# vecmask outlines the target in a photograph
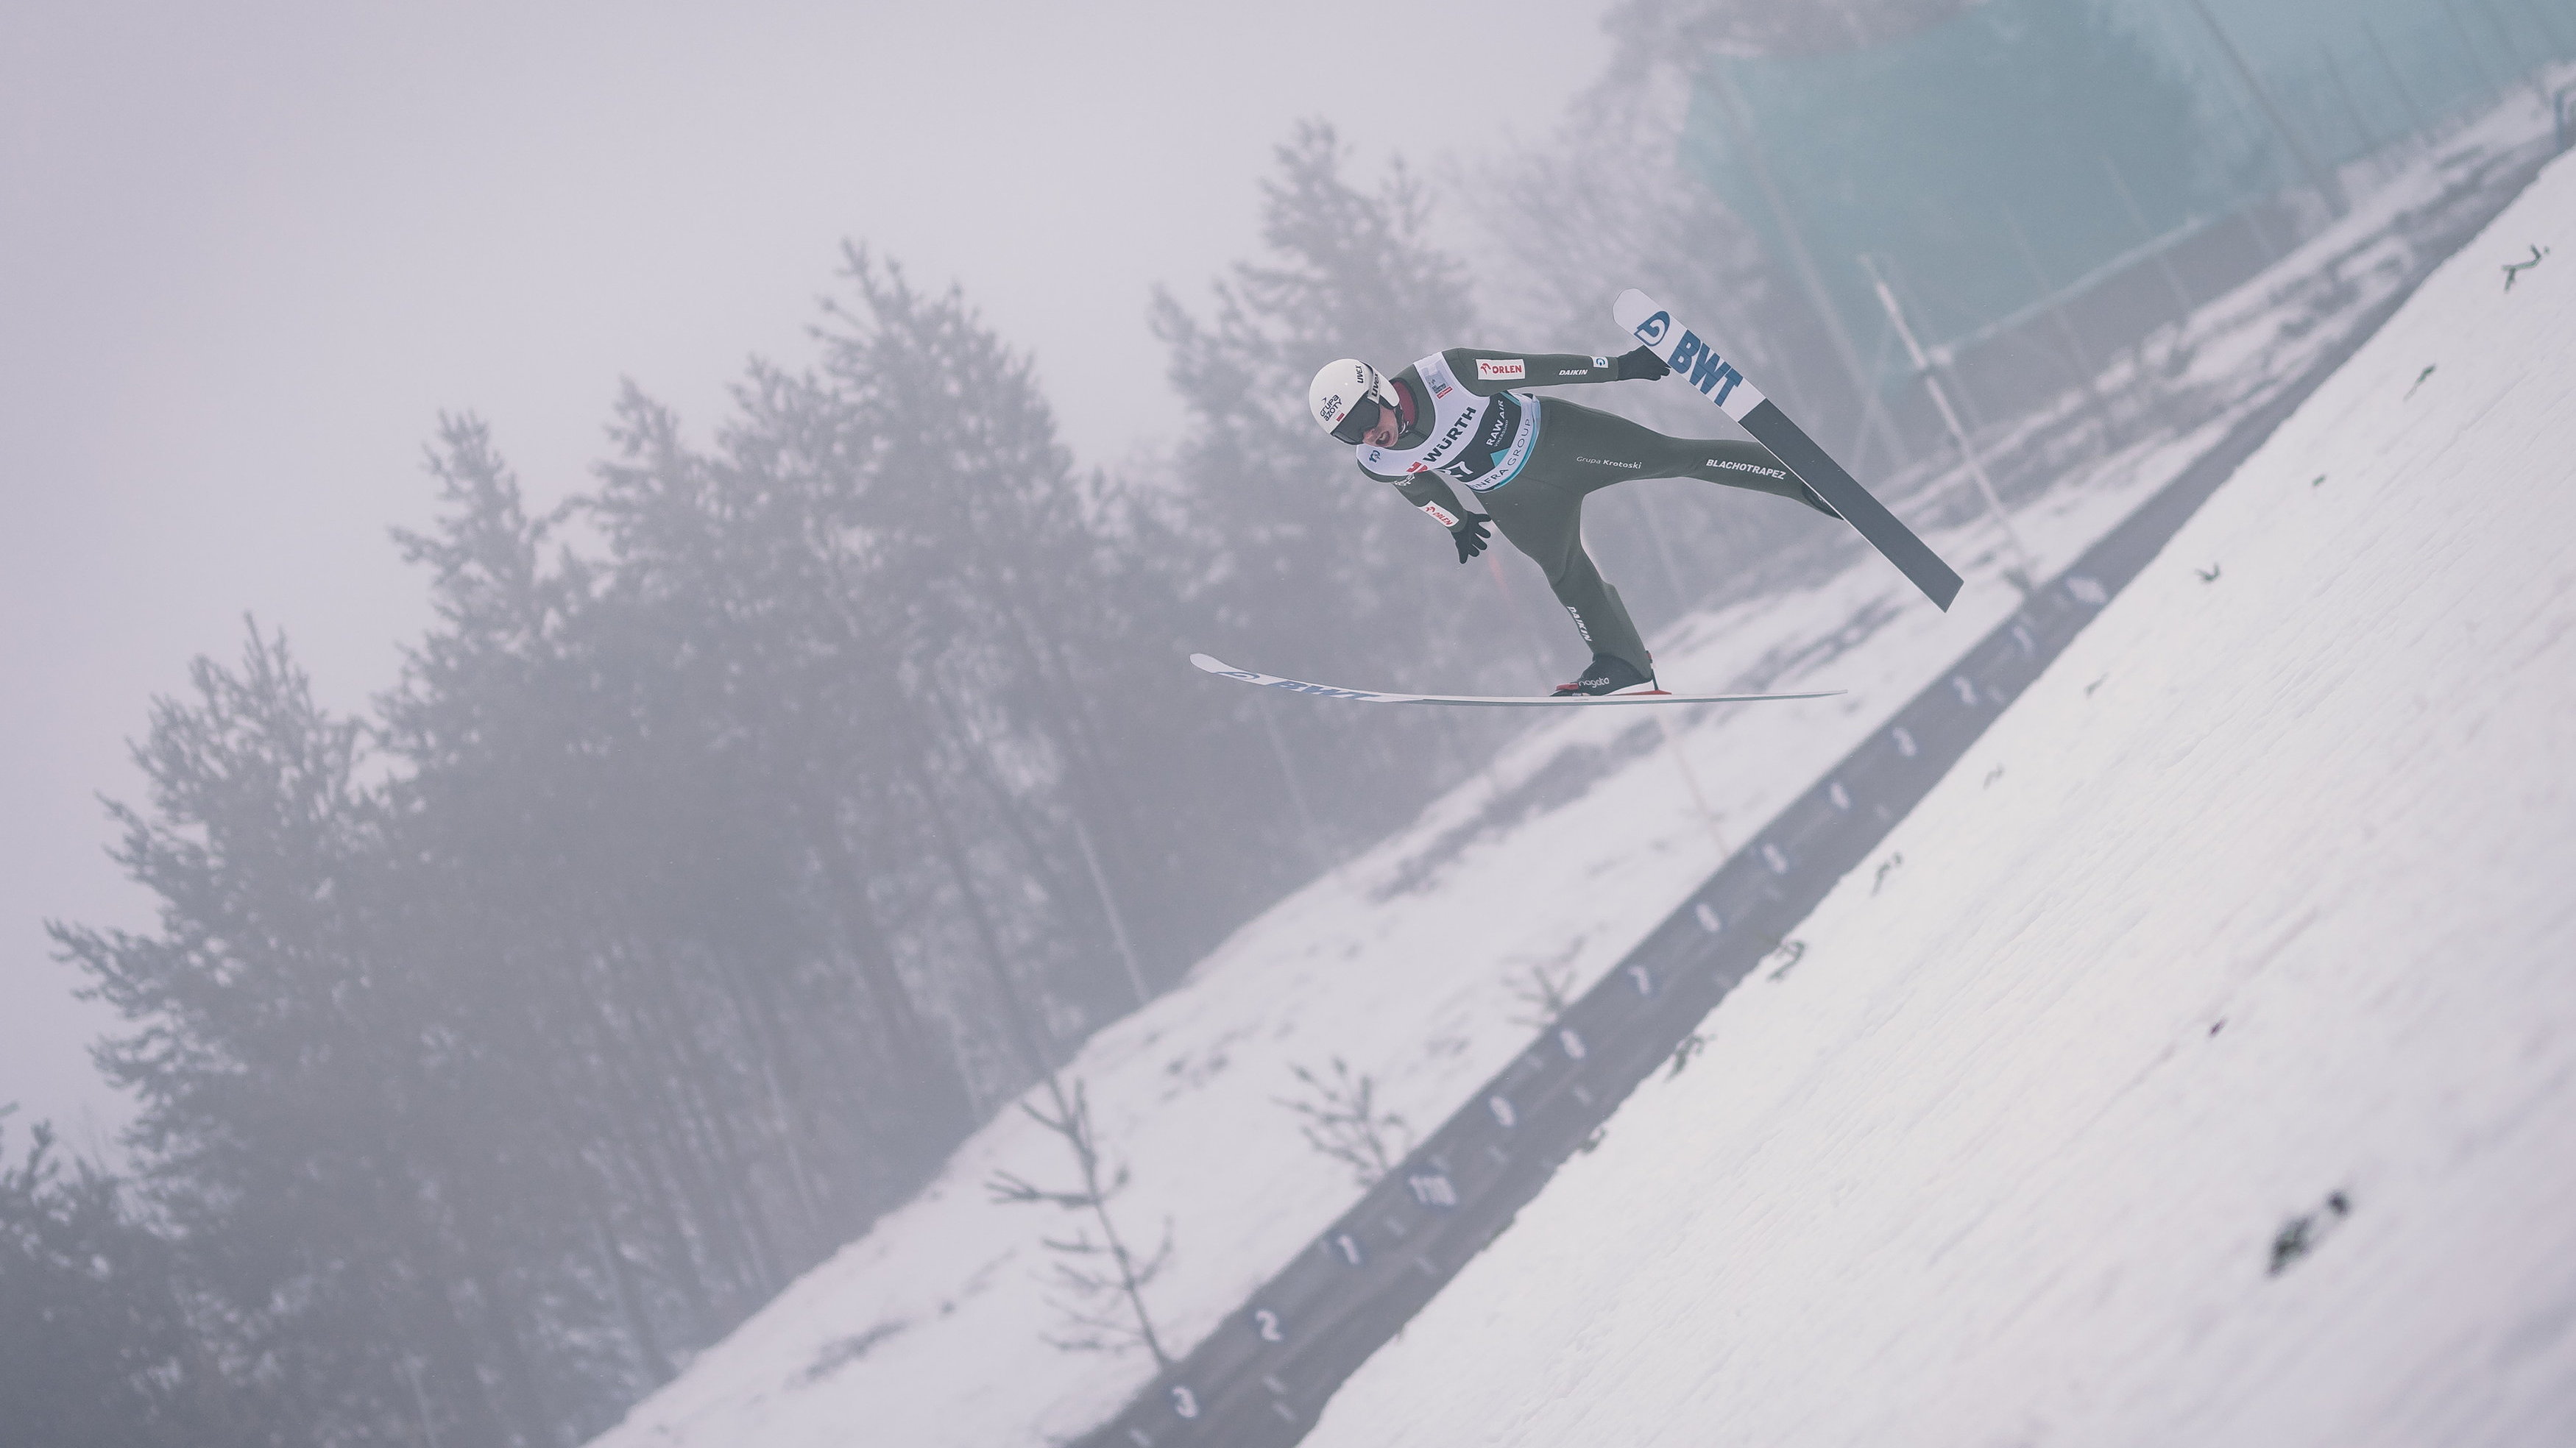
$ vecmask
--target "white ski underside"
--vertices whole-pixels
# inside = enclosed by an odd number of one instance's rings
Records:
[[[1369,703],[1435,705],[1477,707],[1550,707],[1728,703],[1832,697],[1846,691],[1836,690],[1802,693],[1728,694],[1635,693],[1600,696],[1465,696],[1406,694],[1346,689],[1237,669],[1206,654],[1193,653],[1190,661],[1203,672],[1256,685],[1319,697]]]

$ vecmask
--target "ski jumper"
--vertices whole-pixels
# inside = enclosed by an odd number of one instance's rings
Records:
[[[1593,652],[1620,658],[1651,676],[1648,653],[1616,590],[1604,580],[1582,544],[1580,524],[1583,498],[1600,488],[1639,477],[1689,477],[1789,498],[1836,517],[1768,450],[1752,442],[1674,438],[1597,409],[1519,389],[1617,380],[1611,358],[1453,348],[1420,360],[1391,378],[1401,397],[1401,433],[1392,447],[1358,444],[1353,450],[1362,472],[1395,488],[1445,528],[1466,513],[1450,484],[1466,485],[1506,538],[1540,565],[1552,590]]]

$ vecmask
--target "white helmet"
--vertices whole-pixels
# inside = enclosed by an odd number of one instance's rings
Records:
[[[1396,409],[1400,406],[1392,388],[1374,368],[1357,359],[1343,358],[1325,365],[1315,376],[1309,390],[1309,410],[1321,426],[1341,441],[1356,444],[1377,421],[1380,408]]]

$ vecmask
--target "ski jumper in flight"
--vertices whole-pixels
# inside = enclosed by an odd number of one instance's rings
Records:
[[[1580,523],[1584,497],[1611,484],[1642,477],[1687,477],[1770,493],[1839,517],[1764,447],[1749,441],[1679,439],[1569,400],[1538,397],[1526,388],[1663,378],[1671,369],[1647,347],[1616,357],[1498,352],[1456,347],[1421,359],[1390,378],[1354,358],[1324,366],[1310,388],[1310,412],[1336,439],[1352,445],[1359,467],[1449,530],[1462,565],[1485,551],[1488,522],[1538,564],[1594,656],[1580,679],[1557,687],[1556,695],[1639,692],[1655,689],[1653,662],[1615,588],[1604,580],[1582,545]],[[1461,504],[1451,484],[1463,484],[1490,511],[1478,514]]]

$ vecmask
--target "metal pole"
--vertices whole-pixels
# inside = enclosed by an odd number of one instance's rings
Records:
[[[2068,319],[2014,211],[2006,205],[2000,209],[2035,284],[2040,289],[2040,299],[2065,344],[2076,380],[2103,425],[2106,446],[2116,446],[2117,427],[2108,405],[2096,386],[2095,369]]]
[[[2152,245],[2158,239],[2112,157],[2104,152],[2101,159],[2114,187],[2138,230],[2142,241]],[[2155,246],[2154,255],[2160,271],[2178,304],[2178,318],[2187,318],[2195,307],[2171,260],[2168,247]]]
[[[1077,841],[1122,959],[1139,1008],[1149,1003],[1151,996],[1120,911],[1111,892],[1087,831],[1078,815],[1072,821]]]
[[[2396,93],[2413,126],[2414,134],[2421,140],[2430,141],[2431,125],[2406,86],[2384,45],[2368,21],[2364,20],[2361,27],[2389,79],[2391,89]]]
[[[1889,319],[1902,340],[1943,421],[1959,449],[1990,516],[2003,533],[2017,561],[2019,575],[2026,589],[2037,585],[2036,567],[2006,514],[1982,460],[1935,373],[1932,362],[1913,333],[1889,285],[1872,257],[1859,258]]]
[[[1858,470],[1864,463],[1875,417],[1883,411],[1881,393],[1876,380],[1884,374],[1888,353],[1895,341],[1892,328],[1883,325],[1878,343],[1869,368],[1872,386],[1865,400],[1864,414],[1850,442],[1851,467]],[[1905,460],[1893,457],[1890,461],[1891,468],[1900,468]]]
[[[402,1361],[411,1388],[422,1436],[428,1448],[440,1448],[440,1440],[432,1425],[420,1379],[418,1359],[407,1353]]]
[[[2491,101],[2501,99],[2502,86],[2488,70],[2482,57],[2478,55],[2474,40],[2456,5],[2447,0],[2443,0],[2442,9],[2457,33],[2463,52]]]
[[[2512,35],[2497,12],[2484,0],[2471,0],[2495,30],[2503,44],[2509,61],[2520,62],[2523,54],[2515,44]],[[2549,105],[2549,97],[2546,83],[2536,64],[2522,73],[2532,86],[2536,97],[2544,107]]]
[[[2364,114],[2355,101],[2343,75],[2336,55],[2331,45],[2321,45],[2320,49],[2331,84],[2360,141],[2365,155],[2377,155],[2381,145],[2369,127]]]
[[[1860,358],[1817,267],[1773,178],[1753,133],[1744,103],[1722,65],[1710,69],[1721,102],[1720,107],[1734,141],[1752,174],[1788,250],[1793,271],[1816,312],[1853,387],[1855,399],[1865,401],[1870,393],[1870,379],[1863,375]],[[1900,464],[1907,456],[1891,425],[1881,418],[1881,443]]]
[[[2334,216],[2341,218],[2350,206],[2338,179],[2320,164],[2300,140],[2204,0],[2189,0],[2254,98],[2274,130],[2307,175],[2312,185],[2322,194]]]
[[[2523,11],[2544,34],[2551,58],[2563,58],[2569,47],[2564,33],[2559,30],[2556,22],[2536,0],[2524,0]]]
[[[1955,353],[1950,355],[1933,354],[1928,347],[1924,351],[1939,376],[1946,378],[1949,393],[1971,433],[1979,433],[1985,430],[1986,422],[1966,370]],[[1900,284],[1891,270],[1886,279],[1891,292],[1899,295],[1901,305],[1904,296],[1899,290]]]

